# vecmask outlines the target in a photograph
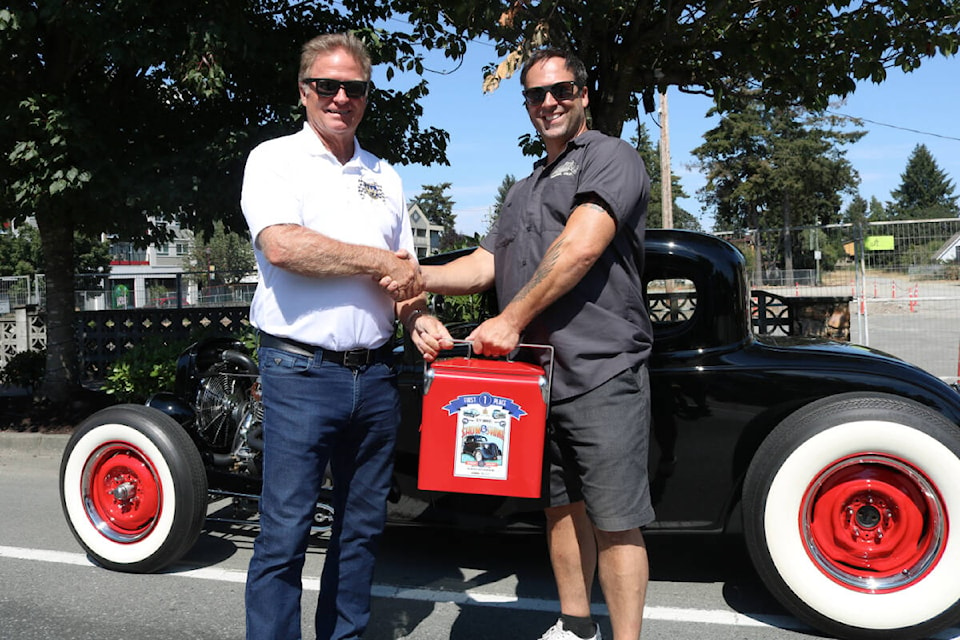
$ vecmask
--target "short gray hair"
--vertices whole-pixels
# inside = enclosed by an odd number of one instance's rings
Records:
[[[343,50],[352,56],[361,67],[364,74],[364,80],[370,81],[372,64],[368,51],[363,41],[351,33],[336,33],[317,36],[304,44],[302,49],[298,80],[303,80],[307,75],[316,58],[320,55],[339,49]]]

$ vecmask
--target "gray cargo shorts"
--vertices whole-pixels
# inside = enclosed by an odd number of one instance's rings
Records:
[[[596,388],[582,395],[552,404],[548,421],[547,453],[550,464],[550,506],[562,506],[583,500],[589,517],[597,528],[604,531],[623,531],[647,525],[655,519],[649,488],[648,463],[650,424],[650,397],[649,374],[645,364],[635,369],[627,369]]]

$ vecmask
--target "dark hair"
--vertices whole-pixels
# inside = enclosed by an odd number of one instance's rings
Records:
[[[534,65],[550,58],[562,58],[565,63],[565,68],[572,73],[574,77],[574,81],[578,87],[585,87],[588,81],[587,72],[584,63],[570,50],[557,47],[548,47],[534,51],[524,65],[520,77],[521,85],[526,86],[526,77],[529,69]]]
[[[366,80],[370,80],[371,70],[371,59],[364,43],[351,33],[338,33],[317,36],[303,45],[298,80],[302,80],[308,73],[317,56],[339,49],[344,50],[353,57],[360,66],[364,74]]]

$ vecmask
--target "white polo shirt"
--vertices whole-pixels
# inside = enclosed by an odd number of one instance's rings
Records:
[[[394,335],[394,302],[369,275],[315,278],[305,277],[270,265],[256,244],[258,234],[269,225],[291,223],[311,228],[333,239],[395,251],[402,247],[415,256],[412,234],[405,208],[400,177],[390,165],[362,149],[355,140],[355,155],[343,166],[306,123],[300,132],[264,142],[251,151],[246,164],[240,204],[250,230],[259,271],[259,281],[250,310],[251,324],[268,333],[337,351],[380,346]]]

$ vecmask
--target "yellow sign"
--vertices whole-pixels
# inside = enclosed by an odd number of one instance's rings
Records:
[[[866,251],[892,251],[895,247],[895,240],[894,236],[869,236],[865,238],[864,247]]]

